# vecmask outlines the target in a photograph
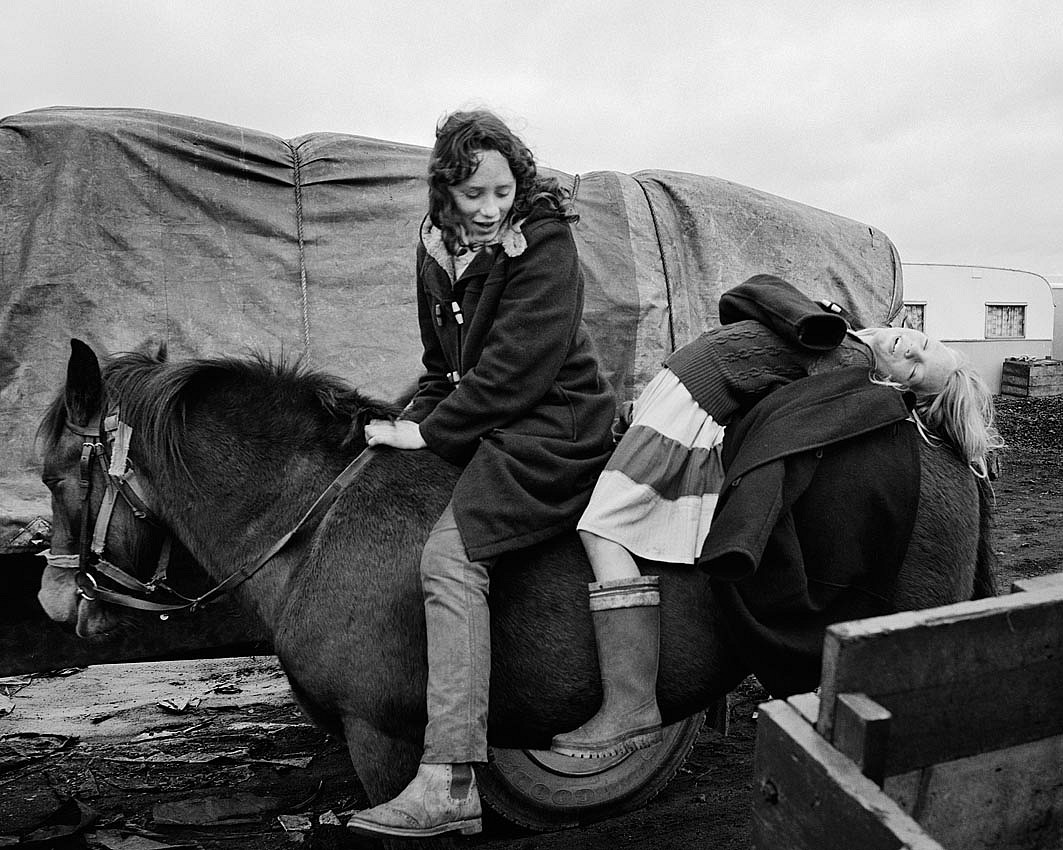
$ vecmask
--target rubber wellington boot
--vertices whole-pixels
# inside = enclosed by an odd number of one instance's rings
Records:
[[[550,748],[559,754],[583,758],[604,758],[629,752],[662,742],[661,718],[656,699],[659,641],[659,592],[657,575],[589,584],[590,604],[602,677],[603,703],[596,715],[577,729],[554,737]]]
[[[390,801],[356,813],[348,820],[347,827],[356,833],[414,838],[432,836],[455,831],[463,835],[479,833],[482,829],[482,811],[474,771],[470,765],[431,764],[421,763],[415,777],[399,795]]]

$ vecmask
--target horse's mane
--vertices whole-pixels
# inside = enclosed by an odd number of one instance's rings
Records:
[[[230,423],[244,439],[265,439],[279,443],[320,444],[324,450],[342,450],[361,436],[364,425],[371,418],[393,419],[401,409],[396,404],[370,399],[336,376],[306,367],[300,360],[274,359],[266,354],[254,353],[241,357],[209,357],[173,362],[141,352],[118,354],[103,363],[104,410],[119,410],[121,420],[131,426],[143,450],[175,472],[185,469],[181,453],[190,413],[209,405],[214,418]],[[57,440],[65,424],[62,392],[47,411],[39,433],[47,440]]]
[[[67,416],[64,394],[62,391],[50,402],[36,432],[36,439],[50,447],[55,445],[62,435],[66,426]]]

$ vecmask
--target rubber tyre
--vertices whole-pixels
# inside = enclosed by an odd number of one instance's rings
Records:
[[[506,819],[531,830],[550,831],[580,826],[640,808],[666,786],[682,765],[696,741],[704,723],[705,712],[700,713],[663,728],[663,743],[609,759],[578,759],[540,750],[490,748],[488,765],[476,774],[482,798],[492,809]]]

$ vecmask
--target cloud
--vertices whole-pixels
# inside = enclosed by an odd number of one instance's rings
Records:
[[[455,6],[411,0],[289,3],[258,0],[87,3],[74,0],[8,0],[4,6],[7,49],[0,57],[3,114],[54,104],[145,107],[190,114],[292,137],[314,131],[344,132],[428,145],[436,120],[447,110],[476,103],[495,108],[521,132],[543,163],[565,171],[667,169],[715,175],[874,224],[892,236],[905,259],[1021,267],[1042,273],[1063,272],[1059,203],[1063,188],[1063,51],[1058,50],[1057,0],[898,2],[664,1],[652,6],[630,0],[544,1],[514,6],[476,0]]]

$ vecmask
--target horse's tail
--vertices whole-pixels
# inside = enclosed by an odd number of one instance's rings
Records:
[[[998,565],[998,558],[993,545],[993,514],[995,497],[988,477],[976,477],[979,499],[979,535],[976,558],[976,567],[972,599],[995,597],[999,591],[996,577]]]

